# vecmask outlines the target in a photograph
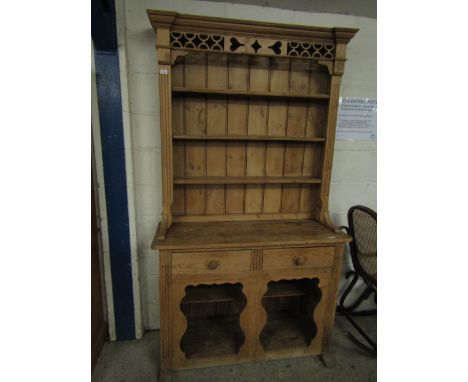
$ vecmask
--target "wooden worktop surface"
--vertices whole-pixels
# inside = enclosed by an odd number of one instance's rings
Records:
[[[305,220],[288,220],[286,221],[248,221],[220,222],[174,223],[169,229],[165,240],[157,240],[157,233],[152,244],[152,249],[178,249],[252,247],[264,246],[305,245],[332,245],[340,242],[345,243],[349,241],[351,237],[341,232],[334,232],[315,221]]]

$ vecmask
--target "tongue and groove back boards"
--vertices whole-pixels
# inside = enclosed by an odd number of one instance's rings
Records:
[[[227,135],[247,135],[247,127],[248,105],[243,99],[230,99],[228,102],[227,131]],[[240,56],[230,57],[227,64],[228,88],[234,90],[243,91],[247,91],[248,85],[249,74],[247,69],[248,57]],[[229,142],[227,147],[226,176],[244,176],[246,167],[246,147],[245,142]],[[226,185],[226,214],[242,214],[244,210],[245,196],[245,185]]]
[[[287,58],[263,57],[193,52],[186,56],[178,58],[172,67],[172,87],[181,90],[173,93],[173,135],[181,139],[174,139],[173,152],[175,185],[174,190],[173,212],[175,220],[216,220],[225,215],[227,219],[274,218],[312,218],[317,202],[320,184],[288,184],[276,183],[256,184],[242,183],[244,177],[300,177],[315,178],[320,181],[323,162],[323,147],[325,143],[330,75],[327,68],[309,60],[296,60]],[[240,178],[239,184],[179,184],[192,177],[229,177]],[[210,90],[242,92],[242,95],[207,94]],[[248,92],[285,95],[278,97],[249,96]],[[316,142],[301,140],[305,138],[318,138]],[[304,98],[288,97],[289,94],[306,96]],[[316,100],[309,96],[320,95]],[[212,136],[209,140],[199,139]],[[253,138],[246,141],[245,136]]]

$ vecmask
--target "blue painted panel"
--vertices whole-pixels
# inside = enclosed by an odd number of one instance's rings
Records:
[[[117,49],[116,20],[114,0],[91,0],[91,35],[96,49],[100,51],[116,51]]]
[[[135,339],[134,303],[133,298],[131,255],[129,225],[127,190],[121,96],[120,82],[119,61],[117,52],[96,51],[95,57],[96,77],[101,132],[101,136],[107,211],[109,243],[116,332],[116,338],[120,340]]]

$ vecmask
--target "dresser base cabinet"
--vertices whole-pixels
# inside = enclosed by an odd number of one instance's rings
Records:
[[[154,246],[160,249],[161,367],[164,371],[322,354],[327,350],[333,326],[343,248],[348,239],[346,235],[334,232],[313,222],[220,222],[216,224],[202,223],[175,223],[164,242],[155,238]],[[289,244],[285,237],[286,227],[297,232],[313,232],[302,243],[297,238]],[[251,233],[240,237],[235,233],[240,227]],[[204,243],[206,248],[201,247],[206,236],[212,239]],[[203,229],[204,235],[198,234],[198,229]],[[261,236],[269,240],[261,242]],[[268,235],[267,226],[271,231]],[[183,233],[183,237],[176,236]]]

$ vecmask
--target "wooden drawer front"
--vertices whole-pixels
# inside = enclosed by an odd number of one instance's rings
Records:
[[[275,270],[311,268],[322,267],[332,267],[333,265],[335,247],[319,247],[317,248],[301,248],[279,249],[268,249],[263,251],[263,270]]]
[[[245,271],[250,271],[251,251],[247,250],[245,251],[228,251],[206,252],[198,252],[176,253],[172,253],[172,274],[216,273],[223,273]]]

